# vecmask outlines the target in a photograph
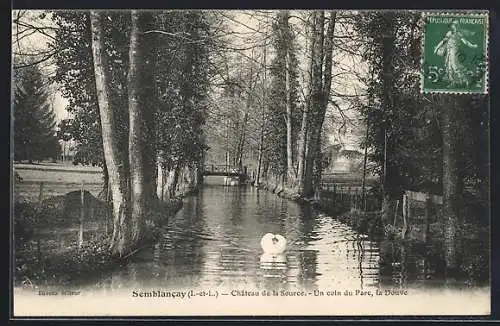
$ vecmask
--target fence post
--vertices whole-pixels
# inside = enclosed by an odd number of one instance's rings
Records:
[[[109,201],[110,195],[109,186],[108,184],[106,193],[105,212],[105,228],[106,236],[108,235],[108,231],[109,213]],[[163,196],[163,189],[162,190],[162,198]],[[163,197],[162,200],[163,202]],[[163,188],[163,186],[161,187]],[[163,181],[162,182],[163,184]]]
[[[403,216],[407,221],[411,218],[410,203],[411,199],[409,197],[408,193],[405,192],[403,196]]]
[[[336,201],[337,191],[337,187],[335,183],[333,185],[333,205],[335,205]]]
[[[44,270],[44,265],[42,261],[41,248],[40,240],[41,236],[40,231],[40,222],[42,210],[42,206],[43,194],[44,183],[40,181],[39,194],[39,198],[38,196],[39,204],[38,202],[39,206],[37,217],[37,222],[38,222],[35,228],[35,232],[37,237],[37,255],[38,261],[43,272]]]
[[[363,205],[363,209],[366,213],[368,207],[367,206],[367,200],[368,202],[366,192],[366,185],[365,187],[362,191],[362,200],[361,204]]]
[[[408,230],[408,224],[410,216],[409,203],[410,205],[410,199],[408,195],[409,194],[405,192],[403,195],[403,208],[402,206],[403,219],[402,238],[404,239]]]
[[[422,233],[423,240],[426,244],[428,235],[429,227],[430,203],[431,201],[430,196],[426,193],[425,192],[424,215],[424,225]]]
[[[397,218],[399,207],[399,200],[400,199],[396,200],[396,204],[394,216],[394,220],[393,225],[396,226],[397,222]]]
[[[361,208],[361,203],[360,205],[361,200],[361,197],[360,190],[358,189],[355,190],[356,205],[356,209],[360,210]]]
[[[83,244],[83,225],[85,209],[84,203],[85,205],[84,194],[84,182],[82,179],[81,184],[81,200],[80,219],[80,223],[78,243],[79,248],[81,248]]]
[[[351,187],[349,185],[347,188],[347,198],[349,210],[352,206],[352,202],[354,201],[352,201],[353,197],[352,199]]]
[[[350,205],[355,209],[357,209],[357,191],[355,187],[352,192],[353,204],[354,205]]]
[[[362,193],[360,189],[357,189],[356,192],[356,197],[357,209],[360,210],[361,210],[362,204]]]
[[[403,192],[402,209],[403,219],[406,219],[407,217],[407,210],[408,200],[406,192],[404,194]]]

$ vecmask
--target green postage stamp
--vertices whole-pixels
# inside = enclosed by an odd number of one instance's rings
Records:
[[[459,14],[453,13],[436,13],[424,13],[425,23],[425,29],[423,49],[423,62],[421,76],[421,91],[425,93],[463,93],[468,94],[473,93],[486,94],[488,90],[488,17],[486,13]]]

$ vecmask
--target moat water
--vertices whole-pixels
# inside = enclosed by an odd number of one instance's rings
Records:
[[[183,207],[163,228],[164,232],[160,241],[136,255],[129,264],[99,278],[93,285],[104,289],[145,288],[239,288],[322,289],[364,289],[387,288],[392,289],[421,288],[461,288],[473,286],[476,280],[447,277],[443,269],[444,263],[440,254],[439,241],[424,248],[405,246],[359,233],[349,226],[307,205],[300,205],[267,192],[250,187],[228,187],[207,185],[196,195],[185,198]],[[268,232],[282,234],[287,240],[287,249],[283,254],[275,257],[264,254],[260,244],[261,237]]]

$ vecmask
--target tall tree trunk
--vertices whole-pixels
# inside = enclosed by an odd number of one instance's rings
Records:
[[[382,40],[383,52],[383,94],[382,105],[387,117],[393,109],[392,91],[393,87],[393,57],[392,59],[394,43],[394,13],[388,12],[383,14],[384,24]],[[384,160],[383,192],[382,213],[382,221],[384,225],[389,223],[393,214],[393,205],[389,202],[393,199],[391,192],[393,191],[392,186],[396,181],[396,173],[395,168],[391,163],[392,157],[387,157],[393,153],[391,144],[393,140],[387,136],[387,132],[385,132],[384,150],[386,154]],[[384,127],[388,130],[391,126]]]
[[[258,158],[257,173],[255,181],[255,185],[259,186],[260,182],[261,174],[263,160],[264,150],[264,135],[266,123],[265,122],[266,115],[266,111],[265,105],[261,105],[261,115],[260,134],[259,139]],[[267,101],[266,100],[266,96],[267,66],[267,47],[264,47],[263,59],[264,73],[262,93],[263,102]]]
[[[458,130],[454,116],[455,112],[455,108],[452,100],[446,100],[441,102],[441,106],[443,145],[443,203],[444,235],[445,260],[447,268],[452,269],[457,268],[457,255],[456,244],[459,225],[458,199],[459,193],[458,150],[457,150]]]
[[[154,153],[149,134],[154,128],[150,129],[153,118],[151,107],[146,104],[148,93],[151,89],[152,79],[146,68],[149,64],[146,54],[147,46],[144,33],[151,18],[150,13],[133,10],[131,14],[131,28],[129,54],[128,89],[129,119],[129,153],[131,196],[131,216],[132,220],[131,237],[131,244],[137,243],[142,238],[146,219],[150,217],[154,197]]]
[[[164,190],[166,174],[166,170],[159,158],[157,164],[157,181],[156,190],[157,196],[160,201],[164,201]]]
[[[109,198],[108,195],[110,190],[109,189],[109,176],[107,168],[105,162],[104,163],[102,168],[103,170],[103,188],[98,197],[102,200],[105,200]]]
[[[178,164],[175,169],[173,174],[172,183],[170,187],[170,198],[174,198],[176,196],[179,183],[179,178],[181,171],[182,167],[181,164]]]
[[[262,167],[263,152],[264,134],[264,121],[262,121],[261,129],[260,134],[259,140],[258,157],[257,170],[256,174],[255,185],[259,186]]]
[[[330,99],[330,94],[332,77],[333,57],[333,41],[336,18],[336,12],[331,10],[325,39],[324,40],[324,46],[323,51],[325,56],[324,63],[324,69],[322,79],[322,93],[320,99],[321,100],[318,106],[318,114],[314,129],[318,133],[315,137],[316,145],[315,144],[314,162],[313,187],[317,187],[321,181],[321,176],[323,168],[322,163],[321,141],[322,137],[322,130],[327,107]]]
[[[237,148],[237,164],[239,171],[243,171],[243,163],[242,158],[243,160],[244,147],[246,140],[246,131],[248,120],[248,111],[250,108],[249,100],[247,103],[247,111],[244,113],[242,129],[240,136],[240,137]]]
[[[194,163],[188,167],[188,186],[187,188],[189,192],[195,191],[197,189],[198,181],[198,168],[196,163]]]
[[[292,80],[290,75],[291,71],[291,41],[290,37],[291,33],[289,23],[289,11],[286,10],[279,13],[279,20],[280,32],[284,40],[282,40],[285,44],[285,53],[279,55],[283,55],[285,79],[285,103],[286,113],[285,117],[286,127],[286,179],[289,184],[293,183],[295,178],[295,173],[293,161],[293,147],[292,112],[291,89],[292,91],[291,82]]]
[[[127,249],[129,237],[128,235],[129,213],[127,205],[128,185],[128,180],[123,157],[120,153],[118,146],[117,132],[115,124],[115,116],[113,108],[110,106],[108,84],[108,73],[107,64],[104,47],[104,40],[102,24],[103,15],[103,11],[91,11],[90,15],[92,38],[92,48],[97,95],[101,123],[104,155],[109,178],[109,186],[113,207],[113,233],[111,241],[111,249],[113,253],[122,255]]]
[[[182,164],[179,162],[174,165],[174,167],[170,170],[166,171],[166,175],[164,179],[164,193],[163,198],[164,196],[165,200],[169,200],[175,197],[179,178],[180,172],[182,168]]]
[[[310,137],[308,143],[308,156],[306,154],[304,179],[303,196],[308,197],[312,196],[314,192],[313,187],[313,177],[314,165],[319,149],[319,139],[321,130],[317,130],[322,108],[323,96],[323,67],[324,45],[324,11],[318,11],[313,14],[314,16],[313,30],[314,56],[312,57],[313,63],[311,86],[311,97],[309,102],[311,106],[309,110],[311,119]]]
[[[164,201],[169,201],[171,198],[171,186],[173,182],[173,177],[175,168],[174,166],[174,169],[164,168],[163,171],[163,184],[162,186],[163,194],[162,196]]]
[[[238,168],[240,172],[243,171],[243,163],[242,159],[243,159],[244,148],[246,140],[246,135],[249,113],[249,112],[253,105],[253,98],[254,80],[253,65],[250,65],[250,72],[249,77],[250,81],[250,85],[247,97],[246,106],[243,118],[243,123],[242,123],[240,139],[238,144],[237,163]],[[254,55],[253,51],[251,57],[253,61]]]
[[[370,127],[370,123],[369,119],[366,119],[366,126],[365,145],[363,159],[363,165],[362,186],[362,207],[363,211],[366,211],[367,207],[366,202],[367,204],[366,195],[366,171],[367,167],[368,149],[368,139]],[[371,104],[371,96],[369,100],[370,106]]]
[[[286,149],[287,153],[287,182],[292,183],[295,178],[295,173],[293,161],[293,141],[292,118],[293,120],[292,113],[291,93],[290,80],[290,70],[289,63],[290,61],[289,54],[287,51],[285,65],[286,76],[285,80],[286,102],[286,133],[287,145]]]
[[[268,154],[264,151],[263,150],[263,155],[262,159],[263,161],[263,165],[262,178],[267,182],[269,178],[269,171],[270,163],[268,158]]]
[[[309,82],[309,88],[305,106],[302,113],[301,129],[300,130],[297,149],[297,178],[295,190],[297,194],[304,196],[305,180],[305,176],[307,152],[308,131],[310,127],[310,116],[309,111],[312,105],[311,103],[312,99],[312,80],[316,63],[316,49],[315,26],[316,12],[313,12],[311,17],[312,21],[310,34],[310,57],[309,76],[312,78]]]
[[[196,189],[198,190],[203,184],[204,172],[205,152],[203,150],[200,160],[196,162]],[[202,134],[202,142],[205,143],[205,138]]]
[[[302,115],[301,128],[299,136],[297,155],[297,161],[298,165],[297,170],[296,191],[299,195],[303,193],[304,185],[304,172],[306,152],[307,140],[308,118],[308,109],[309,105],[307,103],[303,111]]]

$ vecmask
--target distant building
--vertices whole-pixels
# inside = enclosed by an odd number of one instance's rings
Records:
[[[58,140],[61,145],[61,155],[60,159],[63,163],[66,162],[73,162],[76,152],[76,144],[74,140],[70,140],[66,141],[62,140]]]
[[[353,148],[349,146],[343,146],[339,144],[334,144],[336,145],[331,145],[326,148],[323,153],[324,161],[325,173],[362,173],[363,167],[364,154],[358,150]]]

